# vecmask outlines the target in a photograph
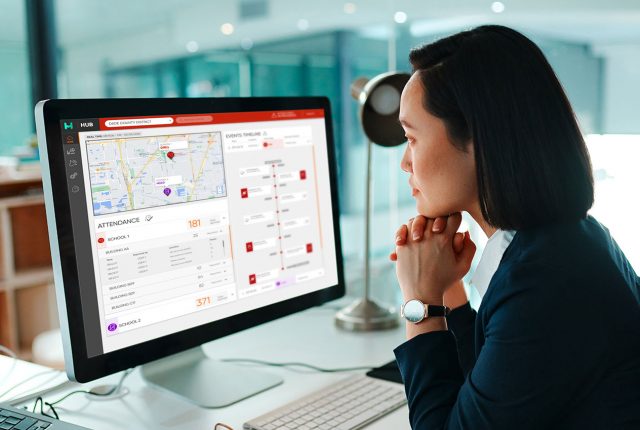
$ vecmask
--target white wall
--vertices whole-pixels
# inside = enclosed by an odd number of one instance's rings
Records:
[[[603,90],[604,97],[603,106],[603,133],[612,134],[640,134],[640,40],[638,43],[601,46],[596,46],[595,51],[605,59]]]

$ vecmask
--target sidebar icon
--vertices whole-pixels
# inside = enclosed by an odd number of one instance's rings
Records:
[[[67,183],[69,192],[74,195],[78,195],[81,190],[82,181],[80,180],[81,174],[80,149],[78,139],[77,121],[71,120],[62,120],[61,123],[62,143],[62,147],[67,177]]]

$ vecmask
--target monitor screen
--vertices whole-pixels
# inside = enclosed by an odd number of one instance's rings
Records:
[[[339,281],[326,120],[324,108],[249,111],[72,118],[58,118],[66,184],[51,182],[51,188],[67,187],[87,358],[92,358],[337,285]]]

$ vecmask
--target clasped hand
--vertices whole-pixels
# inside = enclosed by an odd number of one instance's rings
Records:
[[[459,212],[446,217],[440,217],[433,219],[419,215],[409,220],[407,224],[401,226],[396,233],[396,244],[395,251],[391,253],[390,259],[396,262],[396,272],[399,284],[405,301],[413,299],[419,299],[425,303],[436,304],[442,304],[444,295],[447,289],[459,282],[469,270],[476,250],[475,244],[471,241],[469,233],[456,233],[461,223],[462,217]]]

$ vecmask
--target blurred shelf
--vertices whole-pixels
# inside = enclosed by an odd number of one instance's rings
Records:
[[[21,358],[30,358],[33,339],[40,333],[58,327],[53,281],[45,208],[39,169],[31,168],[27,170],[13,172],[9,178],[4,171],[0,178],[0,343],[18,352]]]
[[[39,163],[32,163],[15,169],[10,169],[6,167],[0,169],[0,197],[6,197],[29,193],[42,191],[42,182],[41,171],[39,167]]]
[[[52,284],[54,279],[53,272],[51,267],[45,267],[41,268],[37,268],[24,270],[17,272],[11,279],[5,280],[0,280],[0,290],[5,290],[10,288],[14,289],[18,289],[35,285],[36,284]]]
[[[19,185],[27,183],[41,183],[42,178],[40,170],[26,171],[17,171],[9,175],[0,175],[0,186],[10,186]]]
[[[34,193],[32,194],[22,195],[18,196],[0,197],[0,208],[5,208],[18,207],[39,204],[44,204],[44,195],[41,193]]]

